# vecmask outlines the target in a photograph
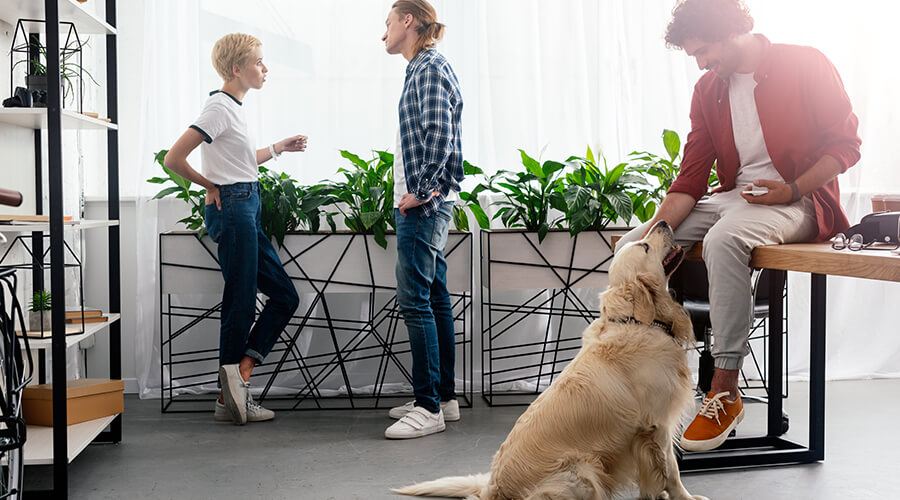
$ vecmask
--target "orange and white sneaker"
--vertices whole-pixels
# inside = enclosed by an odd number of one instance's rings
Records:
[[[698,414],[685,431],[680,440],[681,447],[687,451],[706,451],[714,449],[722,445],[730,433],[742,420],[744,416],[744,411],[740,395],[733,403],[724,399],[729,393],[723,392],[717,394],[709,393],[704,399]]]

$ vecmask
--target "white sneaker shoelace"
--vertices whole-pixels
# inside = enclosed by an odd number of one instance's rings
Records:
[[[248,412],[258,412],[262,408],[261,405],[255,402],[250,391],[250,383],[246,381],[245,386],[247,390],[247,397],[246,404]]]
[[[729,394],[729,392],[716,393],[712,398],[708,397],[705,397],[698,414],[711,420],[715,419],[718,424],[721,425],[719,414],[720,412],[725,413],[724,403],[720,400]]]

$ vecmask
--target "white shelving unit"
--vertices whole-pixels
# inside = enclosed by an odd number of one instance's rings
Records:
[[[50,228],[49,222],[21,223],[0,223],[0,232],[9,233],[48,232]],[[96,228],[106,228],[119,225],[119,221],[113,220],[75,220],[71,221],[63,221],[63,229],[78,230]]]
[[[0,123],[31,129],[46,129],[48,125],[48,112],[46,108],[0,108]],[[70,110],[63,109],[62,114],[62,126],[64,130],[83,129],[103,129],[114,130],[118,128],[116,124],[95,118]]]
[[[117,33],[116,29],[92,13],[86,10],[75,0],[58,0],[59,20],[74,23],[77,27],[79,33],[103,35],[113,35]],[[4,0],[0,5],[0,18],[14,26],[18,19],[45,19],[45,7],[44,2],[37,0]],[[26,30],[30,32],[41,32],[44,26],[39,23],[25,23]]]
[[[83,341],[102,331],[121,319],[121,314],[110,313],[105,315],[109,320],[102,322],[93,322],[84,324],[84,331],[81,332],[83,326],[79,323],[68,324],[66,328],[67,333],[66,340],[66,348],[74,346]],[[50,338],[33,337],[29,336],[29,344],[32,350],[46,350],[51,348],[52,342]]]
[[[40,182],[36,184],[35,193],[25,195],[36,200],[38,213],[50,213],[49,222],[0,224],[0,233],[49,233],[50,289],[54,296],[64,297],[65,281],[63,247],[63,231],[105,228],[109,234],[109,310],[104,312],[109,321],[84,324],[84,333],[65,335],[83,329],[81,324],[66,325],[62,308],[53,310],[53,338],[28,338],[40,365],[46,356],[65,358],[67,348],[103,331],[110,331],[110,378],[121,378],[120,266],[119,253],[118,126],[114,123],[118,114],[117,83],[116,0],[94,0],[89,7],[102,3],[105,9],[105,21],[74,0],[0,0],[0,20],[15,27],[20,19],[27,35],[40,34],[51,58],[57,58],[60,38],[69,28],[63,23],[73,23],[79,34],[98,35],[97,42],[106,44],[107,78],[103,85],[107,98],[107,112],[112,121],[97,119],[61,107],[62,96],[48,95],[48,108],[0,108],[0,127],[20,127],[34,130],[36,163],[47,169],[51,210],[42,211]],[[54,427],[28,426],[23,456],[25,465],[53,465],[53,488],[49,491],[25,491],[25,498],[67,498],[69,479],[67,465],[92,442],[101,437],[104,441],[119,442],[122,437],[121,418],[116,415],[68,426],[58,412],[65,410],[66,402],[64,391],[53,391]],[[107,144],[109,220],[62,221],[62,173],[64,169],[62,150],[62,130],[93,130],[107,135]],[[65,362],[52,363],[52,383],[56,386],[65,386]],[[60,76],[50,72],[48,82],[51,89]],[[35,235],[36,245],[43,245],[43,237]],[[47,158],[41,158],[43,146],[47,148]],[[65,455],[65,460],[53,459],[55,455]],[[47,65],[50,71],[54,65],[50,58]],[[45,132],[46,143],[40,143]],[[64,300],[53,305],[65,304]]]
[[[28,437],[24,449],[24,465],[50,465],[54,464],[53,455],[53,427],[28,425],[27,429]],[[66,463],[71,463],[104,429],[110,425],[118,415],[114,415],[68,426],[68,455]]]

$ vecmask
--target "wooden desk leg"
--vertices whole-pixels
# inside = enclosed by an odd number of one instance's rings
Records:
[[[768,270],[771,274],[769,296],[768,340],[769,344],[768,377],[768,403],[767,436],[772,437],[782,436],[783,386],[784,359],[783,355],[784,289],[786,278],[786,271],[774,270]]]
[[[810,383],[809,406],[810,424],[809,431],[809,449],[814,460],[824,460],[825,438],[825,356],[826,334],[826,276],[821,274],[811,274],[810,357]]]

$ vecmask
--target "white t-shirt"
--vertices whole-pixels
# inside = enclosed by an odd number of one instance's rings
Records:
[[[401,139],[400,131],[398,130],[396,138],[396,152],[394,156],[393,170],[394,192],[394,208],[399,207],[399,202],[403,195],[408,193],[406,185],[405,170],[404,170]],[[459,198],[457,192],[451,189],[447,196],[443,200],[444,202],[455,201]]]
[[[202,175],[217,185],[227,185],[242,182],[254,182],[258,180],[258,170],[254,140],[249,134],[242,103],[232,96],[222,91],[211,92],[202,109],[200,115],[190,127],[203,135],[205,139],[202,151]]]
[[[752,73],[735,73],[730,77],[729,86],[729,98],[735,144],[740,160],[740,166],[736,178],[736,187],[741,188],[757,180],[766,179],[771,180],[784,181],[774,166],[767,150],[760,122],[755,100],[754,91],[757,84]]]

